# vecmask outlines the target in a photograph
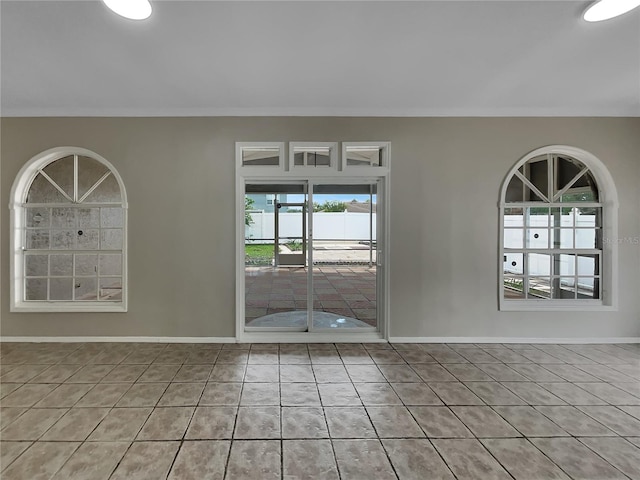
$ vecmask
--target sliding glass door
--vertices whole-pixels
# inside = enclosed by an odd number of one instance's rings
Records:
[[[378,329],[378,300],[381,288],[378,261],[382,246],[377,240],[381,235],[382,222],[378,222],[380,189],[378,181],[345,183],[309,181],[287,183],[245,183],[245,331],[373,331]]]

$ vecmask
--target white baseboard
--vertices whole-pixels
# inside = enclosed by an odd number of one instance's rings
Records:
[[[617,344],[640,343],[640,337],[616,337],[562,338],[508,337],[389,337],[389,343],[472,343],[537,344]]]
[[[210,343],[236,343],[236,337],[162,337],[140,336],[70,336],[60,337],[26,336],[1,336],[0,342],[23,342],[40,343],[44,342],[59,343],[78,343],[82,342],[91,343],[100,343],[104,342],[115,343],[119,342],[126,343]]]

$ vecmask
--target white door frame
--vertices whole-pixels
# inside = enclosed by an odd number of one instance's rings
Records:
[[[370,142],[366,145],[379,145],[385,148],[386,167],[350,168],[344,171],[330,169],[321,171],[299,168],[288,172],[283,157],[280,167],[252,167],[242,166],[241,158],[243,145],[256,146],[256,142],[236,144],[236,254],[236,338],[237,342],[268,343],[299,342],[383,342],[389,339],[390,306],[389,301],[389,237],[389,168],[390,146],[388,142]],[[245,236],[244,207],[245,187],[246,183],[277,184],[298,184],[302,182],[309,184],[308,199],[312,202],[313,184],[350,184],[377,183],[377,226],[378,230],[376,250],[377,304],[377,313],[378,323],[376,331],[363,331],[359,329],[314,329],[310,318],[308,322],[309,331],[303,332],[282,331],[252,332],[245,331]],[[312,262],[312,237],[308,244],[309,261]],[[281,146],[281,154],[284,158],[284,143],[273,144]],[[308,289],[313,289],[312,278],[308,283]],[[308,220],[312,229],[312,215]],[[312,275],[313,269],[309,268],[308,273]]]

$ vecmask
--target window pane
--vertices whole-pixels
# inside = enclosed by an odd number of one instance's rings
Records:
[[[48,276],[48,255],[28,255],[28,253],[25,257],[25,272],[26,276]]]
[[[545,159],[533,160],[524,165],[524,175],[540,192],[548,198],[548,177],[547,160],[545,155]],[[528,201],[539,201],[543,200],[533,191],[529,190],[529,198],[524,199]]]
[[[504,208],[504,227],[523,227],[524,223],[523,208]]]
[[[122,201],[120,189],[116,179],[113,175],[109,175],[84,201],[83,204],[90,203],[119,203]]]
[[[123,208],[120,207],[116,208],[101,208],[101,223],[102,227],[122,227],[123,225],[124,212]]]
[[[80,156],[78,159],[78,199],[85,195],[86,193],[103,175],[109,171],[106,166],[94,159]]]
[[[511,276],[504,276],[504,299],[525,299],[524,290],[524,281],[523,277]]]
[[[576,298],[575,285],[575,277],[554,277],[552,281],[552,299],[565,299],[572,300]]]
[[[280,158],[279,159],[280,149],[275,147],[273,148],[243,148],[242,153],[242,162],[243,166],[278,166]]]
[[[599,256],[595,255],[577,255],[577,274],[580,276],[590,276],[594,275],[596,276],[600,274],[599,269]]]
[[[527,297],[531,299],[546,299],[550,298],[550,278],[546,276],[544,277],[532,277],[528,278],[528,284]]]
[[[96,208],[79,208],[76,213],[78,221],[77,227],[82,229],[87,228],[99,228],[100,209]]]
[[[574,209],[570,207],[553,207],[550,212],[551,218],[550,220],[551,226],[558,227],[563,227],[567,228],[575,226],[575,220]]]
[[[504,231],[504,247],[507,248],[519,248],[517,249],[523,248],[523,229],[513,229],[506,228]]]
[[[26,279],[25,286],[25,300],[47,300],[47,279]]]
[[[550,217],[549,219],[550,209],[547,207],[527,207],[525,211],[526,211],[526,222],[527,226],[536,228],[545,227],[549,227]]]
[[[74,230],[63,230],[61,231],[53,231],[51,235],[52,235],[51,244],[51,249],[61,250],[65,250],[72,249],[74,245],[74,240],[76,233]]]
[[[580,172],[585,167],[582,163],[570,157],[561,157],[559,156],[555,158],[556,162],[556,172],[557,177],[555,182],[557,187],[556,191],[559,191],[566,187],[568,183],[572,181]],[[572,188],[585,185],[584,174],[577,182],[572,185]]]
[[[118,250],[122,249],[123,241],[123,235],[121,229],[105,229],[100,233],[102,234],[101,243],[101,249],[106,250]]]
[[[550,255],[544,254],[530,253],[532,254],[528,254],[528,274],[531,275],[545,276],[550,275]]]
[[[97,254],[79,254],[75,256],[75,276],[84,275],[96,275],[97,271],[97,261],[98,257]]]
[[[593,299],[599,299],[599,287],[600,279],[592,277],[578,277],[578,298]]]
[[[600,240],[600,235],[601,231],[598,229],[576,229],[576,243],[575,248],[594,249],[601,249]]]
[[[122,293],[121,278],[100,278],[100,300],[115,301],[122,301]]]
[[[508,253],[504,255],[504,272],[512,274],[523,274],[524,258],[524,254],[520,253]]]
[[[48,208],[43,208],[38,207],[34,208],[26,208],[26,227],[36,227],[45,228],[50,226],[50,212]]]
[[[49,280],[50,296],[50,300],[72,300],[73,288],[73,278],[52,278]]]
[[[69,253],[64,255],[50,255],[50,275],[55,276],[71,276],[73,273],[73,257]]]
[[[52,228],[74,228],[76,225],[76,221],[75,217],[76,213],[76,209],[71,207],[55,207],[51,209],[51,224]]]
[[[549,230],[545,228],[546,229],[527,229],[526,242],[526,248],[546,249],[549,248]]]
[[[50,237],[49,230],[32,230],[30,229],[26,231],[26,249],[48,249]]]
[[[27,197],[27,203],[68,203],[68,200],[43,176],[39,173],[34,180],[29,190]]]
[[[602,207],[591,207],[587,208],[575,208],[575,225],[578,227],[602,227],[601,217],[602,217]]]
[[[99,230],[94,229],[92,230],[79,230],[77,233],[77,248],[81,250],[99,250]]]
[[[104,255],[103,253],[100,257],[100,275],[122,275],[122,254],[110,254]]]
[[[574,229],[553,229],[552,247],[558,249],[570,249],[574,248],[574,240],[573,236],[574,234]]]
[[[43,170],[70,198],[74,197],[74,156],[68,156],[55,161],[47,165]]]
[[[520,203],[524,201],[524,186],[522,181],[514,174],[507,187],[505,195],[505,203]]]
[[[346,149],[346,162],[347,166],[381,166],[381,147],[349,146]]]
[[[75,296],[75,300],[85,300],[83,301],[96,300],[97,298],[97,281],[95,277],[90,278],[76,277],[74,280]]]
[[[553,254],[553,275],[558,276],[567,276],[575,274],[575,268],[576,256],[571,254]]]

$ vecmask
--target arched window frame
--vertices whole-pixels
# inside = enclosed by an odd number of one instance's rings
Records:
[[[42,152],[29,160],[18,173],[12,187],[10,195],[10,274],[10,311],[15,312],[126,312],[128,307],[127,248],[128,207],[126,190],[120,174],[112,164],[101,156],[87,149],[77,147],[65,146],[50,149]],[[123,210],[122,245],[122,300],[117,302],[111,301],[35,301],[25,300],[24,284],[25,236],[26,223],[25,214],[27,198],[32,184],[39,172],[47,166],[55,161],[68,156],[79,156],[88,157],[104,165],[115,179],[119,187],[122,199],[121,206]]]
[[[550,145],[535,150],[522,157],[510,170],[503,181],[500,193],[499,208],[499,241],[498,274],[499,308],[503,311],[610,311],[617,310],[618,300],[618,244],[617,240],[618,230],[618,197],[614,181],[605,165],[594,155],[582,149],[565,145]],[[602,249],[600,270],[601,296],[596,300],[577,299],[573,300],[557,299],[506,299],[504,293],[504,269],[505,247],[504,241],[505,223],[505,208],[512,208],[514,203],[506,203],[506,194],[509,183],[520,167],[537,157],[544,155],[562,155],[574,158],[586,166],[597,184],[599,193],[599,202],[602,208]]]

